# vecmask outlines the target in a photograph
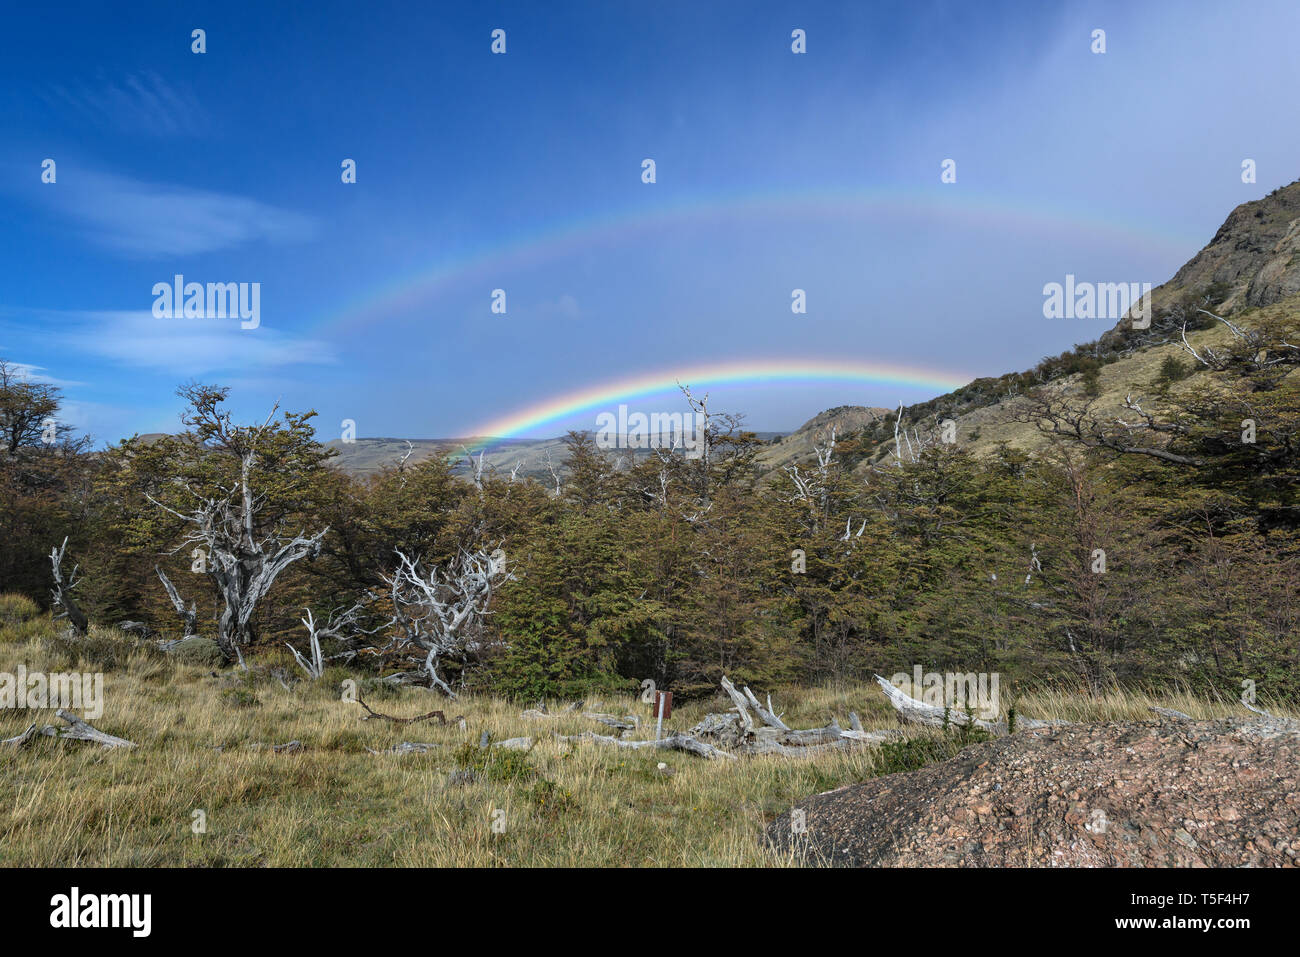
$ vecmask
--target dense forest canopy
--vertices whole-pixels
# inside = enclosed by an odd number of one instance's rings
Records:
[[[1165,360],[1143,399],[1127,397],[1123,417],[1099,414],[1091,368],[1144,345],[1116,340],[1052,360],[1001,385],[1031,397],[1030,421],[1047,443],[1032,454],[1004,443],[988,454],[939,437],[940,416],[963,398],[951,396],[901,413],[918,441],[903,451],[893,443],[893,422],[823,439],[813,460],[773,471],[755,465],[761,444],[732,414],[711,417],[707,455],[617,458],[584,433],[569,433],[564,471],[547,484],[489,471],[465,481],[445,455],[355,478],[334,467],[312,430],[312,413],[278,412],[261,425],[236,426],[224,410],[225,389],[191,384],[178,391],[186,432],[150,441],[135,438],[98,453],[56,426],[61,394],[0,363],[0,587],[50,603],[50,548],[68,538],[67,557],[79,566],[76,600],[93,623],[137,621],[164,637],[194,630],[217,640],[226,656],[304,646],[303,616],[337,625],[319,629],[325,657],[377,675],[420,673],[411,607],[443,638],[437,672],[450,688],[484,690],[525,698],[633,688],[646,678],[686,696],[714,691],[723,672],[757,686],[885,675],[914,667],[1068,681],[1096,690],[1111,682],[1181,682],[1233,694],[1247,678],[1276,696],[1300,694],[1297,457],[1300,434],[1295,311],[1239,318],[1197,316],[1196,328],[1227,325],[1226,345]],[[1153,328],[1169,330],[1193,312],[1185,302],[1162,309]],[[242,625],[229,606],[257,589]]]

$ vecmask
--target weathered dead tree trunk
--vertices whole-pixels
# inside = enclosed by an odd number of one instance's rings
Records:
[[[567,742],[590,741],[623,749],[639,750],[644,749],[658,749],[679,750],[694,754],[707,759],[720,759],[736,760],[734,755],[701,741],[687,734],[678,733],[656,740],[629,740],[600,735],[590,731],[582,734],[571,736],[557,735],[559,740]]]
[[[197,615],[195,603],[191,602],[187,610],[183,599],[174,585],[160,567],[156,565],[155,570],[171,602],[182,620],[184,631],[181,639],[161,643],[162,650],[169,650],[180,642],[197,635]]]
[[[0,740],[0,746],[9,746],[19,750],[23,748],[35,737],[42,733],[38,729],[37,724],[33,723],[21,734],[11,738]]]
[[[67,619],[72,629],[79,635],[85,635],[89,626],[88,620],[72,596],[71,591],[81,580],[77,578],[78,564],[74,566],[65,583],[61,567],[65,554],[68,540],[66,536],[61,546],[53,547],[50,555],[54,585],[52,596],[54,607],[62,609],[61,613],[55,616],[55,620]]]
[[[327,657],[323,654],[321,638],[339,639],[346,630],[354,635],[372,634],[379,628],[366,632],[358,627],[357,619],[374,597],[372,593],[367,592],[365,599],[340,614],[332,614],[324,624],[317,623],[310,608],[305,609],[307,615],[300,620],[307,629],[309,637],[308,655],[306,657],[290,644],[286,643],[298,664],[312,681],[323,677],[327,661],[342,658],[348,661],[357,654],[351,650]]]
[[[1005,721],[988,721],[970,717],[961,710],[953,708],[947,709],[924,703],[906,694],[880,675],[874,675],[875,679],[903,721],[931,727],[964,726],[973,722],[974,726],[993,734],[1003,735],[1009,732]],[[1027,730],[1072,724],[1061,720],[1039,720],[1016,714],[1016,728]]]
[[[38,730],[37,725],[32,723],[21,735],[0,741],[0,745],[6,745],[21,749],[37,736],[44,736],[98,743],[105,748],[135,748],[136,744],[128,740],[110,735],[100,731],[68,711],[60,709],[55,714],[71,727],[61,729],[46,725]]]

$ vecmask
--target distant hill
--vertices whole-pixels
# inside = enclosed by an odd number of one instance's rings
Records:
[[[760,467],[771,470],[782,468],[793,463],[814,458],[814,445],[823,444],[833,431],[838,440],[875,426],[894,415],[894,410],[878,407],[840,406],[818,414],[794,431],[775,442],[760,452],[756,459]]]
[[[335,466],[355,475],[372,474],[400,462],[409,451],[408,465],[440,454],[455,458],[454,472],[467,476],[470,470],[465,458],[467,446],[473,448],[478,439],[410,439],[386,438],[358,438],[351,444],[334,439],[324,444],[340,454],[332,461]],[[567,453],[563,436],[543,439],[489,439],[483,450],[484,469],[506,474],[517,468],[518,478],[534,477],[544,482],[551,482],[550,467],[554,467],[561,475],[565,474],[564,463]],[[621,453],[636,459],[649,456],[650,450],[629,449]],[[757,438],[770,442],[781,434],[773,432],[758,432]]]

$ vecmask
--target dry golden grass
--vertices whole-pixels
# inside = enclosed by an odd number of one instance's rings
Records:
[[[236,679],[173,663],[109,631],[95,630],[94,641],[120,650],[118,665],[104,676],[104,712],[94,726],[139,744],[132,752],[40,737],[24,751],[0,750],[0,866],[777,866],[803,863],[766,852],[760,840],[766,823],[809,794],[866,779],[888,769],[878,747],[801,759],[759,758],[711,762],[676,752],[630,752],[590,743],[563,745],[552,734],[606,729],[576,715],[535,722],[521,718],[518,704],[472,697],[438,707],[466,716],[468,727],[361,721],[362,709],[339,699],[341,672],[286,690],[271,678]],[[1187,695],[1156,698],[1118,691],[1094,701],[1045,690],[1018,695],[1018,709],[1029,716],[1080,719],[1149,718],[1147,704],[1159,703],[1200,717],[1243,713],[1233,702],[1202,702]],[[867,728],[896,726],[894,717],[874,685],[782,691],[773,695],[792,726],[814,726],[856,710]],[[496,740],[529,734],[538,742],[525,759],[533,777],[448,784],[457,746],[477,740],[484,729]],[[96,671],[95,662],[73,660],[51,642],[48,623],[0,624],[0,670]],[[386,714],[415,715],[431,709],[429,693],[408,689],[369,703]],[[17,735],[31,722],[59,724],[51,712],[0,711],[0,738]],[[668,726],[684,730],[722,702],[695,702],[675,712]],[[588,702],[588,708],[649,716],[649,706],[630,699]],[[407,739],[446,745],[424,754],[371,754]],[[297,739],[306,747],[301,753],[275,755],[269,746]],[[192,833],[195,811],[206,814],[206,833]],[[492,833],[493,812],[504,811],[505,833]],[[237,694],[226,693],[235,679],[245,682]]]

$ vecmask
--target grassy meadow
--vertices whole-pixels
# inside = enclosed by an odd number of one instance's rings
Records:
[[[807,795],[947,757],[969,742],[956,732],[910,730],[907,742],[798,759],[759,757],[712,761],[672,751],[634,752],[589,742],[561,743],[553,735],[611,730],[577,714],[542,720],[521,718],[521,704],[490,698],[443,699],[418,688],[362,690],[369,705],[389,715],[412,716],[437,708],[466,718],[466,727],[365,720],[358,704],[341,701],[340,685],[351,673],[338,667],[317,682],[298,681],[287,691],[268,666],[290,666],[288,653],[251,658],[249,673],[182,664],[113,629],[96,628],[78,643],[63,638],[45,618],[0,621],[0,671],[104,672],[104,714],[91,722],[97,729],[136,742],[136,750],[105,750],[93,744],[37,736],[25,749],[0,748],[0,866],[321,866],[476,867],[509,866],[779,866],[811,863],[770,854],[760,843],[765,824]],[[1147,719],[1150,703],[1204,717],[1244,713],[1234,702],[1116,691],[1097,700],[1043,689],[1018,694],[1016,705],[1021,714],[1082,720]],[[772,690],[773,701],[792,727],[817,727],[856,710],[867,729],[898,726],[874,684]],[[30,723],[62,725],[52,711],[0,710],[0,739],[19,735]],[[630,697],[586,702],[586,709],[640,715],[651,737],[650,706]],[[708,712],[726,710],[722,700],[691,702],[674,712],[666,727],[686,730]],[[496,740],[528,735],[537,742],[529,753],[476,749],[484,729]],[[443,745],[425,753],[375,754],[406,740]],[[478,770],[470,783],[451,783],[450,775],[471,766]],[[271,746],[300,740],[301,752],[276,754]],[[204,833],[194,833],[200,811]]]

